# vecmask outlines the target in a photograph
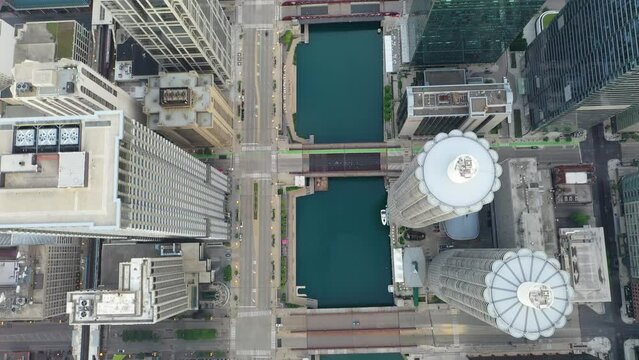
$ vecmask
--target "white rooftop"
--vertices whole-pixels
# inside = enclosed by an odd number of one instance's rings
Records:
[[[516,252],[512,251],[505,254],[502,260],[495,261],[492,265],[492,270],[485,278],[486,288],[483,295],[485,300],[488,304],[487,311],[496,321],[498,328],[518,338],[524,337],[530,340],[536,340],[541,337],[548,337],[553,335],[556,329],[566,325],[566,316],[572,313],[573,308],[572,301],[574,294],[568,273],[560,269],[560,264],[556,259],[550,258],[542,251],[533,252],[528,249],[520,249]]]
[[[0,166],[5,176],[5,182],[0,188],[0,228],[19,228],[74,227],[88,225],[111,227],[117,225],[118,203],[116,192],[118,142],[122,135],[123,118],[121,112],[98,112],[94,115],[61,117],[13,118],[0,118]],[[46,125],[52,124],[63,125],[68,124],[79,125],[79,152],[26,153],[13,155],[14,129],[19,126]],[[30,145],[28,131],[25,130],[24,139],[26,145]],[[61,127],[60,141],[64,143],[64,127]],[[39,135],[33,135],[39,143],[41,139]]]
[[[588,176],[587,172],[566,172],[565,177],[566,175],[566,184],[587,184],[588,182]]]
[[[559,230],[564,263],[571,276],[572,284],[575,291],[575,296],[574,301],[578,303],[584,303],[607,302],[611,301],[610,283],[606,253],[604,230],[602,227],[593,228],[589,227],[581,228],[563,228]]]
[[[501,174],[501,166],[497,164],[498,156],[496,152],[490,149],[487,141],[479,138],[472,132],[463,133],[458,130],[453,130],[449,134],[441,133],[432,140],[426,143],[423,148],[424,152],[418,155],[422,171],[418,176],[422,176],[426,191],[443,204],[455,208],[462,208],[489,203],[493,198],[493,192],[499,189],[500,183],[498,178]],[[473,211],[478,211],[481,207]]]

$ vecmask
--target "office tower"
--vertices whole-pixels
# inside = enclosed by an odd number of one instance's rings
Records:
[[[412,66],[431,66],[470,63],[494,63],[522,31],[524,27],[539,10],[545,1],[539,0],[413,0],[406,3],[408,14],[402,44],[404,62],[410,62]]]
[[[165,72],[182,72],[192,70],[202,73],[211,73],[215,75],[215,84],[222,84],[230,79],[231,61],[230,24],[218,0],[200,0],[156,1],[149,3],[137,0],[105,0],[101,3],[110,11],[114,19],[156,60]]]
[[[126,92],[113,84],[86,65],[81,62],[65,59],[56,62],[44,63],[27,61],[14,65],[14,82],[11,88],[12,97],[1,99],[7,103],[27,106],[52,116],[90,115],[99,110],[122,110],[127,118],[143,121],[144,117],[141,106]]]
[[[529,340],[552,336],[557,328],[565,327],[567,317],[573,310],[572,300],[574,291],[570,284],[570,275],[561,269],[557,259],[550,258],[542,251],[534,251],[524,249],[453,249],[442,252],[434,258],[428,269],[428,280],[429,290],[449,304],[517,338],[524,337]]]
[[[639,174],[625,175],[621,181],[621,193],[624,211],[624,217],[626,225],[626,231],[630,270],[630,274],[632,278],[639,278]]]
[[[13,79],[12,70],[14,62],[13,61],[15,44],[16,42],[14,34],[15,30],[13,27],[3,20],[0,20],[0,46],[3,50],[3,56],[0,56],[0,91],[1,91],[10,86]]]
[[[88,29],[73,20],[67,20],[65,21],[53,21],[31,22],[25,23],[18,30],[16,36],[16,42],[14,58],[14,64],[19,64],[26,60],[42,62],[53,62],[63,58],[79,61],[89,66],[92,60],[90,56],[93,47],[92,36]]]
[[[182,257],[146,258],[133,258],[128,262],[119,263],[119,280],[118,289],[108,290],[89,290],[69,292],[66,299],[70,325],[114,325],[153,324],[181,313],[193,309],[192,303],[196,303],[195,308],[197,310],[197,287],[194,293],[191,287],[187,286]]]
[[[41,245],[54,244],[59,242],[61,238],[57,236],[41,234],[19,233],[0,233],[0,247],[6,247],[24,245]]]
[[[635,23],[639,21],[639,5],[631,1],[602,1],[574,0],[566,3],[550,26],[533,41],[526,52],[523,74],[526,79],[527,102],[532,128],[547,131],[564,131],[577,128],[587,129],[599,123],[631,106],[639,95],[639,38],[635,31]]]
[[[490,150],[488,142],[484,139],[478,139],[475,133],[454,130],[449,133],[441,133],[424,145],[422,150],[404,170],[401,175],[391,186],[389,192],[387,209],[389,221],[394,224],[411,228],[419,228],[460,216],[478,211],[493,200],[493,193],[501,187],[499,177],[502,171],[501,166],[497,164],[498,156],[494,150]]]
[[[506,78],[503,84],[472,84],[421,86],[415,86],[407,87],[399,106],[397,121],[400,136],[424,136],[435,135],[440,132],[448,132],[455,129],[466,131],[472,131],[479,134],[486,134],[509,117],[512,111],[512,92]]]
[[[233,111],[221,92],[214,85],[214,76],[210,74],[198,74],[192,71],[188,73],[163,73],[159,76],[150,78],[146,91],[144,112],[148,115],[147,121],[149,128],[159,133],[177,145],[184,148],[205,147],[230,148],[234,140],[233,123]]]
[[[90,7],[91,2],[88,0],[54,0],[43,2],[37,2],[26,0],[5,0],[2,5],[8,7],[13,12],[24,12],[28,14],[35,12],[40,14],[47,13],[55,15],[61,12],[78,12],[78,9]]]
[[[123,238],[178,238],[227,239],[229,230],[226,218],[226,196],[229,191],[228,179],[224,174],[201,162],[139,123],[124,117],[121,111],[109,111],[83,116],[0,119],[0,204],[0,232],[27,232]]]
[[[80,268],[80,244],[78,239],[63,237],[57,237],[54,241],[46,245],[0,246],[0,320],[9,321],[43,320],[49,318],[66,314],[66,293],[74,290],[81,285]]]

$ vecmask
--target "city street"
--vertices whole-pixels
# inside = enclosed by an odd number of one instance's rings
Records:
[[[0,327],[0,351],[22,351],[26,350],[33,351],[56,351],[69,350],[71,347],[71,336],[72,328],[67,324],[41,322],[36,326],[27,322],[6,323]]]
[[[273,94],[274,86],[273,65],[274,48],[277,42],[277,34],[273,31],[276,5],[270,1],[238,1],[238,15],[242,28],[241,42],[242,54],[241,75],[243,94],[243,118],[241,122],[241,140],[236,168],[234,176],[239,185],[239,221],[236,225],[240,244],[238,310],[238,314],[231,333],[237,334],[232,342],[236,358],[259,356],[270,357],[274,346],[272,339],[272,320],[271,309],[275,304],[273,300],[276,287],[273,280],[275,268],[273,262],[276,256],[272,242],[273,177],[274,165],[273,131],[274,105]]]
[[[538,160],[538,166],[541,168],[548,167],[548,162],[553,165],[564,164],[573,164],[581,162],[580,146],[574,146],[568,145],[566,146],[550,146],[538,149],[522,148],[499,148],[495,149],[499,155],[499,160],[500,162],[510,158],[533,157]]]
[[[204,319],[198,320],[186,318],[186,319],[173,320],[169,319],[153,325],[121,326],[110,326],[105,328],[106,336],[106,342],[103,347],[108,349],[109,353],[117,353],[123,351],[128,354],[134,354],[155,351],[161,354],[168,359],[181,359],[185,357],[187,353],[200,351],[204,352],[221,351],[228,351],[229,341],[229,318],[223,318]],[[176,338],[176,329],[216,329],[216,337],[212,340],[201,340],[191,341],[181,340]],[[159,341],[147,342],[125,342],[122,338],[122,330],[151,330],[159,337]]]
[[[587,139],[581,145],[582,162],[594,164],[595,168],[596,183],[593,188],[593,205],[595,214],[597,218],[597,226],[604,227],[607,255],[610,259],[617,256],[617,244],[614,229],[614,223],[607,167],[608,159],[621,159],[621,149],[619,143],[606,141],[603,136],[603,126],[599,125],[589,130]],[[624,324],[620,317],[621,297],[619,285],[618,267],[610,267],[609,271],[611,286],[612,302],[605,304],[605,315],[599,315],[586,307],[581,307],[580,318],[582,325],[582,335],[586,338],[597,336],[604,336],[609,338],[612,346],[611,353],[611,359],[623,359],[623,341],[629,338],[639,336],[639,327]]]

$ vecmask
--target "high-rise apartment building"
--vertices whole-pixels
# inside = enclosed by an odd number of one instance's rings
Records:
[[[639,21],[639,5],[632,0],[610,1],[573,0],[568,2],[548,28],[541,33],[530,45],[526,52],[523,73],[526,79],[527,105],[533,129],[557,130],[561,131],[565,128],[589,128],[624,110],[636,102],[639,92],[639,38],[634,24]]]
[[[15,65],[13,70],[14,82],[11,87],[12,97],[1,99],[7,103],[27,106],[52,116],[89,115],[101,110],[122,110],[127,118],[143,122],[145,117],[142,111],[142,106],[138,103],[126,92],[81,62],[65,59],[55,62],[45,63],[26,61]]]
[[[159,76],[150,78],[146,90],[144,111],[148,116],[147,121],[149,128],[159,133],[179,146],[186,148],[208,147],[225,148],[230,148],[235,138],[233,128],[233,111],[223,95],[214,85],[214,76],[210,74],[198,74],[194,71],[187,73],[163,73]]]
[[[388,198],[387,212],[389,221],[394,224],[411,228],[419,228],[481,210],[484,205],[492,202],[495,193],[501,186],[499,179],[502,171],[501,166],[497,164],[498,156],[494,150],[489,149],[489,143],[484,139],[478,139],[476,134],[469,132],[464,133],[459,130],[454,130],[449,133],[441,133],[424,145],[423,149],[404,170],[401,175],[390,187]]]
[[[15,28],[3,20],[0,20],[0,46],[3,50],[3,56],[0,56],[0,91],[10,86],[13,80],[12,70],[14,62],[13,61],[15,45],[16,41],[14,31],[15,33]]]
[[[0,320],[9,321],[43,320],[49,318],[66,314],[66,294],[81,285],[80,270],[80,243],[78,239],[63,237],[57,237],[53,242],[43,245],[0,246],[0,312]]]
[[[505,78],[503,84],[474,84],[415,86],[407,87],[400,103],[398,110],[397,124],[400,136],[414,137],[419,136],[433,136],[441,132],[448,132],[455,129],[483,134],[488,133],[504,121],[508,119],[512,111],[512,93],[508,82]]]
[[[404,62],[409,60],[412,66],[432,66],[469,63],[494,63],[523,29],[533,16],[538,12],[545,1],[540,0],[412,0],[405,3],[408,14],[402,44]]]
[[[182,256],[178,257],[152,258],[133,258],[128,262],[119,263],[119,280],[118,289],[108,290],[89,290],[69,292],[66,298],[67,310],[70,325],[114,325],[153,324],[179,314],[185,311],[197,309],[197,288],[193,289],[186,282]]]
[[[26,60],[42,62],[53,62],[63,58],[74,60],[90,65],[93,47],[92,36],[89,30],[73,19],[63,21],[54,21],[28,22],[19,27],[16,36],[16,43],[14,57],[14,64],[19,64]]]
[[[181,72],[193,70],[199,73],[214,73],[216,84],[222,84],[230,79],[231,65],[231,26],[218,0],[179,0],[175,1],[163,0],[148,2],[137,0],[105,0],[101,3],[110,11],[113,17],[159,64],[165,72]]]
[[[622,197],[627,240],[630,270],[631,277],[639,279],[639,174],[631,174],[623,177],[621,181],[621,193]]]
[[[227,176],[198,160],[141,124],[125,117],[121,111],[109,111],[83,116],[0,119],[0,230],[7,232],[26,232],[126,238],[178,238],[227,239],[229,230],[226,210],[226,197],[230,189]]]
[[[556,329],[564,327],[567,322],[566,316],[572,314],[574,290],[571,286],[570,275],[561,269],[558,261],[541,251],[535,252],[525,249],[453,249],[442,252],[434,258],[428,269],[428,289],[441,299],[460,310],[517,338],[524,337],[529,340],[552,336]]]

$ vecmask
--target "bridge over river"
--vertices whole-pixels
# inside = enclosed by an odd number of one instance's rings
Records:
[[[395,307],[350,308],[336,309],[281,309],[276,313],[278,358],[300,358],[308,355],[386,352],[439,355],[454,358],[464,358],[467,353],[482,355],[518,353],[545,354],[552,353],[569,353],[577,349],[586,350],[591,348],[582,342],[578,312],[574,312],[565,327],[559,330],[550,338],[545,338],[535,342],[514,338],[446,304],[422,304],[418,309]]]

